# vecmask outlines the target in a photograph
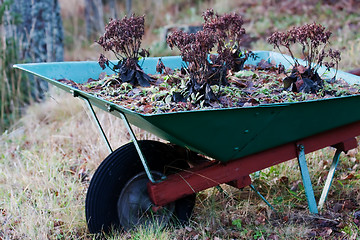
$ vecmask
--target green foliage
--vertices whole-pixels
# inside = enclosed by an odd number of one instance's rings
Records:
[[[236,219],[232,221],[232,225],[233,225],[239,229],[242,229],[242,223],[241,219]]]

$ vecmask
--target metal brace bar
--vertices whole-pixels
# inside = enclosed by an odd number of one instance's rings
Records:
[[[252,190],[268,205],[272,210],[272,211],[277,212],[275,209],[266,199],[251,183],[250,185],[249,185]]]
[[[298,153],[298,161],[302,177],[303,184],[305,189],[305,192],[307,199],[309,210],[311,213],[316,214],[318,213],[317,205],[316,202],[312,186],[311,180],[306,162],[304,147],[301,143],[298,147],[299,152]]]
[[[334,156],[333,161],[330,168],[325,184],[319,201],[318,206],[319,210],[322,209],[327,197],[335,172],[336,169],[339,162],[340,155],[342,151],[342,149],[337,149]]]
[[[98,128],[109,151],[111,153],[113,152],[112,148],[106,136],[104,131],[96,114],[93,108],[91,103],[87,98],[83,98],[87,104],[88,107]]]
[[[146,173],[149,179],[152,183],[154,183],[156,182],[153,177],[147,164],[147,162],[140,148],[139,144],[135,135],[126,117],[122,112],[118,112],[124,123],[128,131],[138,153]]]

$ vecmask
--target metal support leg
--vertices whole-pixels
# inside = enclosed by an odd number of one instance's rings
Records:
[[[322,193],[318,204],[318,208],[321,210],[325,202],[331,185],[335,172],[337,166],[339,161],[340,155],[342,151],[341,149],[337,149],[334,156],[333,161],[330,168]]]
[[[298,148],[299,151],[298,156],[298,161],[302,177],[303,184],[305,189],[305,192],[307,199],[309,210],[311,213],[316,214],[318,213],[317,205],[316,203],[314,194],[310,177],[308,169],[306,162],[304,147],[303,145],[299,145]]]
[[[142,152],[141,151],[139,144],[135,135],[125,115],[121,112],[119,112],[119,114],[123,121],[128,131],[132,141],[133,142],[138,153],[141,161],[143,165],[145,171],[147,175],[147,176],[152,183],[155,183],[155,181],[152,175],[148,166],[145,158]]]
[[[250,185],[249,185],[252,190],[268,205],[272,210],[272,211],[277,212],[274,207],[270,204],[262,194],[258,191],[257,190],[251,183]]]
[[[113,151],[109,142],[101,125],[93,108],[91,103],[90,102],[87,98],[83,98],[87,104],[88,107],[98,128],[108,149],[111,154]]]

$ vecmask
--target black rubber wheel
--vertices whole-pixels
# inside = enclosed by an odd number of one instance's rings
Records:
[[[148,180],[145,173],[137,152],[133,143],[128,143],[110,154],[100,165],[93,176],[90,183],[87,193],[85,205],[86,218],[89,230],[92,233],[108,232],[111,228],[124,229],[128,229],[137,224],[145,224],[150,219],[155,217],[162,224],[167,223],[170,219],[182,224],[187,222],[193,209],[195,202],[195,194],[186,197],[178,200],[164,207],[160,210],[155,212],[151,210],[151,203],[147,195],[146,184]],[[185,160],[190,156],[186,153],[182,152],[170,145],[154,141],[139,141],[140,147],[148,163],[150,169],[155,178],[159,178],[189,167]],[[147,216],[145,220],[141,217],[134,219],[134,211],[138,209],[138,215]],[[127,210],[128,209],[136,209],[133,211]],[[131,216],[124,216],[131,213]]]

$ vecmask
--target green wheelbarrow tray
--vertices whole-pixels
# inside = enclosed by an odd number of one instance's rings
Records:
[[[130,123],[165,140],[223,162],[227,162],[236,159],[308,137],[323,132],[358,121],[360,121],[360,111],[356,110],[360,105],[360,95],[356,95],[312,101],[262,105],[250,107],[187,111],[157,114],[143,114],[135,112],[57,81],[57,79],[69,79],[79,83],[85,82],[90,78],[97,79],[101,72],[113,73],[110,69],[102,70],[96,61],[85,61],[83,62],[66,62],[19,64],[13,66],[45,79],[50,83],[76,96],[80,96],[87,99],[94,105],[104,110],[109,111],[118,116],[117,112],[123,113]],[[279,53],[264,51],[255,51],[258,57],[256,60],[250,59],[245,64],[255,64],[262,59],[282,64],[289,68],[291,60],[288,56],[287,60]],[[141,65],[146,73],[154,74],[158,58],[146,58]],[[165,66],[176,69],[182,66],[181,57],[162,57]],[[351,84],[360,83],[360,77],[339,70],[337,76]],[[331,69],[329,73],[329,78],[333,76],[335,70]],[[326,68],[320,68],[320,75]]]
[[[54,85],[86,101],[94,117],[111,153],[101,164],[92,178],[86,197],[85,210],[89,231],[93,233],[101,232],[105,229],[117,224],[127,228],[139,223],[149,208],[156,213],[160,222],[167,219],[169,215],[164,213],[173,213],[186,221],[195,203],[194,193],[225,183],[240,189],[249,185],[271,208],[271,204],[253,187],[249,174],[294,158],[298,159],[300,169],[310,212],[316,214],[318,209],[305,157],[306,153],[332,145],[337,149],[319,201],[319,209],[324,205],[341,153],[357,147],[357,141],[355,137],[360,135],[360,95],[299,102],[261,105],[250,107],[187,111],[157,114],[143,114],[135,112],[57,81],[59,79],[69,79],[81,84],[90,78],[97,79],[103,71],[97,62],[87,62],[69,62],[26,64],[19,64],[15,67],[40,77]],[[192,168],[164,175],[156,171],[166,168],[167,162],[180,158],[170,145],[143,141],[138,143],[129,123],[172,143],[215,159],[211,161],[194,163]],[[113,152],[93,109],[93,105],[122,118],[129,132],[132,141]],[[256,51],[258,58],[248,60],[246,64],[255,64],[262,59],[283,64],[286,68],[290,67],[291,58],[274,52]],[[155,73],[158,58],[146,58],[141,64],[145,72],[151,74]],[[180,68],[183,63],[180,57],[162,57],[163,64],[171,68]],[[350,84],[360,83],[360,77],[340,71],[336,74]],[[127,202],[126,199],[138,199],[139,205]],[[329,78],[333,77],[335,70],[326,71]],[[141,207],[144,199],[147,203],[144,213]],[[320,68],[319,74],[325,73],[326,68]],[[112,70],[106,69],[106,73],[111,74]],[[154,176],[162,177],[156,181]],[[142,166],[133,164],[138,164],[139,158]],[[137,192],[145,193],[138,196]]]

